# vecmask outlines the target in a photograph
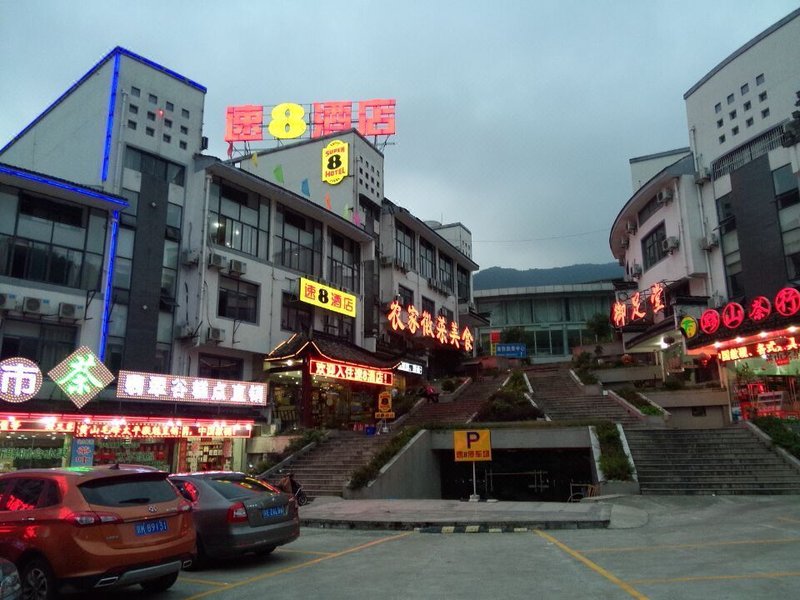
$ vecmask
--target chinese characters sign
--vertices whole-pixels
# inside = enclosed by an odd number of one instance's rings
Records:
[[[760,323],[772,314],[773,310],[785,318],[797,314],[800,310],[800,292],[794,288],[787,287],[780,290],[776,295],[772,304],[765,296],[759,296],[750,301],[746,308],[739,303],[731,302],[725,305],[722,310],[710,309],[704,311],[700,318],[700,329],[707,334],[713,334],[722,326],[728,329],[736,329],[749,319],[753,323]]]
[[[47,373],[56,384],[72,401],[80,409],[114,380],[114,376],[87,346],[82,346]]]
[[[43,378],[39,367],[31,360],[19,357],[15,357],[0,361],[0,398],[9,402],[18,403],[24,402],[34,397],[41,387]]]
[[[720,350],[718,356],[719,362],[725,362],[754,357],[767,357],[771,355],[777,355],[777,357],[792,358],[797,358],[800,350],[796,337],[792,336],[777,340],[773,340],[766,342],[750,344]]]
[[[393,384],[393,374],[390,370],[377,369],[364,366],[344,364],[335,362],[316,360],[311,360],[310,369],[311,375],[345,380],[364,383],[389,386]]]
[[[299,296],[300,301],[307,303],[352,317],[356,317],[356,296],[325,285],[316,282],[301,276]]]
[[[527,356],[527,345],[520,343],[500,343],[493,345],[495,350],[494,354],[497,356],[513,358],[523,358]]]
[[[362,136],[389,136],[395,134],[395,99],[372,99],[358,102],[343,101],[316,102],[311,104],[281,103],[272,107],[263,107],[259,105],[229,106],[226,111],[226,122],[225,141],[229,143],[259,141],[264,139],[264,128],[271,137],[280,140],[307,137],[314,139],[333,133],[348,130],[355,127]],[[270,116],[265,120],[265,111]]]
[[[334,140],[322,149],[322,154],[321,177],[322,181],[334,185],[340,183],[349,173],[349,144],[340,140]]]
[[[406,331],[412,335],[420,334],[420,336],[433,338],[441,344],[452,346],[456,349],[462,349],[468,352],[472,351],[474,338],[468,327],[460,331],[458,325],[454,320],[449,323],[443,315],[439,315],[434,318],[428,311],[419,312],[415,306],[410,304],[406,307],[405,320],[403,320],[403,309],[398,300],[393,300],[390,305],[387,318],[393,331]]]
[[[230,405],[266,406],[267,402],[266,384],[158,374],[120,371],[116,397],[142,400],[165,401],[173,402]]]
[[[491,439],[490,430],[465,430],[465,431],[453,431],[455,460],[457,462],[491,461],[492,457],[491,450]]]
[[[666,305],[665,299],[666,295],[666,286],[661,282],[653,284],[647,291],[637,291],[625,301],[617,301],[612,305],[611,314],[611,322],[615,327],[620,328],[630,324],[642,323],[652,320],[656,314],[664,313]]]

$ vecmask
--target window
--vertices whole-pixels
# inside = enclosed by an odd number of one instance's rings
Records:
[[[170,112],[173,112],[174,108],[174,104],[171,102],[167,101],[165,105],[166,110]]]
[[[772,172],[774,189],[777,207],[781,209],[800,203],[800,197],[798,194],[798,183],[797,178],[792,172],[791,164],[787,164],[777,169]]]
[[[182,117],[187,119],[190,118],[190,112],[186,109],[182,109],[181,113]]]
[[[398,294],[400,297],[400,302],[403,307],[414,304],[414,294],[413,290],[399,284],[398,289]]]
[[[731,199],[731,194],[729,193],[722,196],[716,200],[717,208],[718,220],[720,224],[720,233],[724,234],[736,229],[736,223],[732,208]]]
[[[354,338],[354,329],[355,319],[342,314],[331,313],[326,311],[323,318],[323,328],[324,332],[342,339],[352,342]]]
[[[749,91],[749,84],[745,83],[740,88],[740,94],[743,95],[747,94]]]
[[[157,104],[158,100],[157,96],[153,94],[149,94],[148,97],[148,102],[151,104]]]
[[[172,121],[169,119],[164,119],[164,124],[165,128],[171,128],[172,126]]]
[[[468,302],[470,299],[470,272],[459,266],[457,266],[457,296],[458,302]]]
[[[310,329],[312,321],[312,311],[311,306],[300,301],[288,293],[283,293],[282,297],[281,318],[281,329],[301,333],[308,333]]]
[[[155,113],[150,111],[147,112],[147,117],[146,117],[148,121],[155,121]]]
[[[146,127],[146,135],[152,137],[154,137],[154,129],[150,127]]]
[[[715,112],[716,113],[720,113],[722,109],[722,107],[721,103],[717,103],[714,108]]]
[[[746,120],[746,126],[749,127],[753,125],[754,121],[752,117],[751,117]]]
[[[727,97],[727,104],[729,105],[734,103],[735,97],[734,99],[734,94],[729,94]]]
[[[440,254],[439,259],[439,273],[438,278],[441,284],[449,291],[453,291],[454,281],[454,264],[452,259]]]
[[[129,113],[132,114],[138,114],[138,106],[134,105],[135,104],[130,104],[129,109]]]
[[[187,149],[187,143],[184,141],[180,141],[179,144],[180,149],[185,150]]]
[[[107,214],[100,210],[41,198],[20,191],[16,193],[2,193],[3,222],[0,229],[8,234],[0,234],[0,275],[86,290],[98,290],[100,285],[107,227]]]
[[[666,255],[663,249],[663,242],[666,238],[666,229],[664,223],[663,222],[643,238],[641,243],[644,266],[645,271],[663,259]]]
[[[761,110],[761,114],[762,118],[768,118],[770,114],[769,108],[768,108]]]
[[[273,256],[273,260],[276,264],[305,273],[321,277],[322,271],[322,224],[314,219],[295,212],[279,204],[276,209],[276,230],[274,235],[275,245]]]
[[[408,227],[396,220],[395,229],[395,260],[404,263],[410,264],[412,269],[415,268],[414,251],[415,241],[414,232]]]
[[[128,120],[128,121],[127,125],[129,129],[134,130],[136,130],[137,126],[137,124],[136,122],[132,120]]]
[[[241,280],[220,275],[219,280],[218,307],[218,316],[256,324],[258,316],[258,286]]]
[[[212,379],[216,379],[238,381],[242,380],[243,374],[243,360],[234,358],[200,354],[198,358],[198,377]]]
[[[212,184],[209,208],[209,231],[213,243],[266,260],[267,252],[269,217],[269,204],[261,201],[258,195],[220,182]]]
[[[724,143],[726,140],[726,139],[725,135],[720,135],[722,136],[719,136],[718,140],[720,144]]]
[[[722,128],[724,123],[722,119],[718,119],[720,120],[717,120],[717,128]]]
[[[751,110],[752,105],[750,101],[746,101],[743,106],[744,110],[747,111]]]
[[[759,74],[756,78],[756,85],[761,85],[764,83],[765,79],[763,72],[762,74]]]
[[[354,241],[335,232],[331,231],[330,238],[329,261],[329,281],[333,285],[352,292],[358,292],[360,287],[360,246]]]
[[[737,111],[736,110],[732,110],[734,111],[729,112],[729,118],[732,120],[736,119],[737,115]]]
[[[171,136],[167,134],[163,134],[162,138],[165,143],[170,143],[171,141]]]
[[[161,158],[139,150],[130,147],[126,149],[124,167],[167,181],[169,183],[184,186],[185,170],[183,166],[165,160]],[[148,135],[153,136],[153,129],[147,127]]]
[[[131,96],[134,97],[140,97],[141,93],[140,89],[137,87],[131,87]]]
[[[763,92],[761,92],[758,97],[760,102],[763,102],[767,100],[767,92],[765,91]]]
[[[658,201],[658,195],[654,195],[647,203],[647,204],[640,209],[637,216],[639,225],[643,224],[664,205]]]
[[[432,244],[424,239],[420,238],[419,245],[420,249],[419,258],[419,272],[422,277],[429,278],[435,277],[435,250]]]
[[[184,135],[187,135],[188,133],[188,127],[184,126],[180,126],[180,133]]]
[[[37,363],[42,371],[46,373],[74,351],[78,332],[76,327],[59,325],[30,321],[21,321],[6,319],[3,325],[4,330],[0,352],[0,360],[13,357],[23,357]]]
[[[435,302],[432,300],[423,296],[421,299],[421,309],[420,314],[426,312],[433,316],[436,314],[435,307]]]
[[[118,231],[117,250],[113,280],[113,289],[130,290],[132,268],[132,263],[134,240],[135,235],[134,230],[126,227],[121,227]]]
[[[731,131],[732,135],[738,135],[739,131],[739,127],[738,126],[734,126]]]

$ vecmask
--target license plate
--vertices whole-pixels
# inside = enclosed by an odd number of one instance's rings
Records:
[[[271,507],[262,509],[262,518],[270,518],[280,516],[285,516],[285,507],[281,506],[282,507]]]
[[[144,536],[167,531],[168,528],[166,519],[159,519],[155,520],[139,523],[135,523],[135,534],[138,536]]]

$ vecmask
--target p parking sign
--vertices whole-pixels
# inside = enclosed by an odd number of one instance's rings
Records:
[[[455,462],[492,461],[490,430],[462,430],[453,432],[454,438],[454,444]]]

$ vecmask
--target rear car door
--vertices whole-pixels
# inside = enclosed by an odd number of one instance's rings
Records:
[[[60,494],[56,482],[48,478],[19,476],[10,478],[0,483],[0,556],[15,562],[22,552],[31,547],[39,548],[43,544],[54,535],[54,529],[60,526],[59,512]]]

